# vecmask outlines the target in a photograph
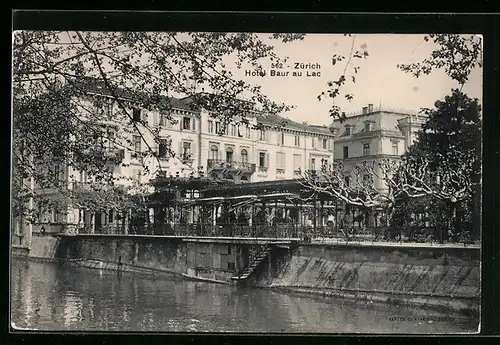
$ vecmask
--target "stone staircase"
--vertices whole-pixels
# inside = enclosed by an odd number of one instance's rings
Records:
[[[241,275],[235,276],[232,277],[232,280],[237,281],[244,281],[248,279],[256,270],[263,261],[270,255],[271,251],[271,247],[267,245],[263,245],[260,251],[255,255],[247,268],[245,269]]]

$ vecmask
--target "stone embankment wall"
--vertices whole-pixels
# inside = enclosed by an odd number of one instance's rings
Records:
[[[458,310],[478,312],[480,303],[480,248],[467,247],[409,246],[373,244],[369,245],[353,244],[309,244],[302,244],[292,252],[274,247],[270,260],[263,263],[251,283],[257,286],[282,290],[383,302],[406,303]],[[157,275],[174,274],[188,278],[221,283],[231,283],[231,277],[248,265],[248,254],[252,249],[251,244],[222,239],[202,240],[145,236],[68,236],[60,237],[45,235],[33,237],[29,256],[36,259],[70,261],[83,267],[118,270]],[[21,253],[13,249],[13,255]]]
[[[383,246],[365,246],[353,244],[346,245],[306,244],[300,246],[287,263],[281,267],[280,272],[274,272],[273,277],[259,280],[256,285],[292,291],[386,302],[408,303],[477,312],[480,304],[480,252],[478,248],[423,247]]]
[[[121,235],[115,236],[84,235],[74,236],[54,236],[46,234],[33,237],[29,257],[38,260],[66,260],[85,267],[104,269],[118,269],[126,271],[156,274],[170,273],[192,278],[220,283],[229,283],[238,270],[245,265],[245,254],[248,250],[247,246],[240,246],[230,241],[187,241],[181,238],[150,236]],[[17,249],[12,255],[16,256],[22,256]]]

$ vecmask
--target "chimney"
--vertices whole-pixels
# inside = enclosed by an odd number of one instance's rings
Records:
[[[373,111],[373,104],[368,104],[368,113],[372,113]]]
[[[368,107],[363,107],[362,109],[362,113],[363,115],[367,114]]]

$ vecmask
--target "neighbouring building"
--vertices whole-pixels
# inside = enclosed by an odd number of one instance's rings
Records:
[[[357,166],[362,167],[363,162],[371,163],[386,159],[399,159],[416,138],[416,134],[426,120],[426,116],[410,111],[377,107],[370,104],[359,112],[346,115],[345,121],[335,120],[331,126],[336,132],[334,155],[335,161],[342,161],[345,171],[345,178],[347,183],[351,183],[353,178],[353,169]],[[383,192],[387,188],[382,180],[375,178],[374,183],[376,188]],[[369,179],[369,174],[365,171],[361,177],[363,179]],[[381,171],[376,171],[379,176]]]

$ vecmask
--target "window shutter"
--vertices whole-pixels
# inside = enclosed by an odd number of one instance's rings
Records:
[[[179,146],[178,157],[181,159],[183,159],[182,154],[183,154],[182,147],[182,141],[179,142]]]
[[[271,154],[267,153],[265,155],[265,167],[269,167],[269,155]]]
[[[194,118],[192,118],[192,130],[195,131],[196,131],[196,119]]]
[[[191,142],[191,157],[190,157],[194,162],[195,158],[196,150],[196,146],[194,142]]]

